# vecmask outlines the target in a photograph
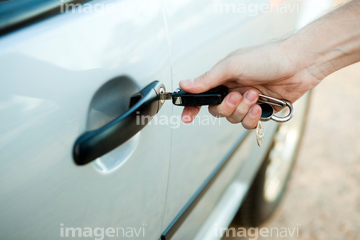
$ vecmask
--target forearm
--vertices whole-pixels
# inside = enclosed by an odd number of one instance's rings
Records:
[[[353,1],[330,13],[308,25],[293,36],[284,42],[284,46],[302,67],[307,69],[315,77],[320,80],[332,73],[340,69],[356,62],[360,61],[360,0],[353,0]]]

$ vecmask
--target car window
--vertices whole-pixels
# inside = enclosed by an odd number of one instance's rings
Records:
[[[34,22],[35,18],[42,15],[47,16],[55,14],[60,12],[59,6],[64,3],[73,2],[80,2],[82,1],[66,0],[24,0],[20,1],[16,0],[0,0],[0,32],[2,32],[9,28],[13,28],[17,25],[24,25],[25,22],[28,21]]]

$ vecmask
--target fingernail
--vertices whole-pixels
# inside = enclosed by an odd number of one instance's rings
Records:
[[[186,115],[183,115],[185,116],[181,116],[183,117],[181,118],[183,122],[183,123],[187,124],[191,122],[192,120],[190,116]]]
[[[232,94],[229,99],[228,101],[231,105],[235,105],[234,106],[238,104],[240,100],[240,96],[238,95]]]
[[[260,109],[257,107],[254,107],[250,108],[250,109],[249,113],[251,117],[255,117],[260,114]]]
[[[194,81],[194,79],[186,79],[188,80],[184,80],[180,81],[180,84],[184,87],[191,87],[189,86],[193,85]]]
[[[254,90],[250,90],[245,93],[245,99],[249,102],[251,103],[255,102],[255,101],[257,97],[257,94]]]

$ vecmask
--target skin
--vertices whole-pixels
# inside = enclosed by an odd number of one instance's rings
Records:
[[[216,117],[225,117],[231,123],[241,123],[245,129],[252,129],[256,127],[261,115],[261,107],[256,104],[259,92],[278,99],[285,99],[293,103],[307,92],[315,87],[327,76],[340,69],[356,62],[360,61],[360,0],[354,0],[313,22],[288,39],[253,47],[235,50],[217,63],[209,71],[194,79],[181,81],[179,85],[184,90],[191,93],[201,93],[220,85],[228,86],[230,92],[220,105],[209,106],[209,112]],[[198,113],[201,107],[184,107],[182,117],[183,123],[191,123]]]

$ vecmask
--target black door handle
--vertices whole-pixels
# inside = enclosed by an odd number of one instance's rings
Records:
[[[104,126],[96,130],[86,132],[79,137],[76,141],[73,148],[73,156],[74,160],[77,165],[84,165],[109,152],[128,140],[146,126],[146,125],[159,110],[163,103],[159,100],[159,94],[161,87],[164,91],[165,89],[164,85],[158,81],[154,81],[148,85],[131,99],[129,110],[120,116]],[[137,121],[137,118],[143,116],[147,116],[146,118],[142,118],[141,122]]]

